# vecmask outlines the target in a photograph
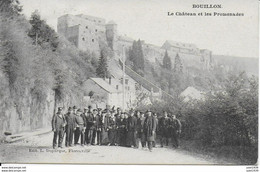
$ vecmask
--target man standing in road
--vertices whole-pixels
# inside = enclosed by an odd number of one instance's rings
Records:
[[[172,138],[173,146],[176,148],[180,147],[179,146],[179,139],[181,132],[181,127],[182,127],[181,123],[179,119],[177,119],[175,115],[172,115],[171,126],[172,130],[171,135],[172,133]]]
[[[160,139],[161,147],[165,146],[164,145],[164,143],[167,147],[168,146],[169,140],[170,130],[169,132],[170,122],[170,117],[169,119],[168,115],[166,111],[164,111],[163,118],[162,116],[159,122],[159,127]]]
[[[75,117],[73,113],[73,109],[70,107],[68,108],[68,112],[65,116],[66,122],[67,123],[66,128],[66,137],[65,146],[68,147],[68,146],[71,147],[72,145],[73,135],[75,128]]]
[[[96,122],[97,120],[96,125],[96,129],[97,141],[97,145],[101,145],[101,133],[102,125],[101,127],[102,123],[101,110],[100,108],[97,109]]]
[[[93,132],[91,131],[90,130],[90,125],[94,125],[91,123],[93,122],[92,118],[93,114],[92,115],[93,111],[92,113],[92,107],[90,106],[88,106],[88,110],[86,115],[86,119],[87,125],[85,136],[86,135],[85,141],[86,139],[85,143],[89,145],[90,143],[91,142],[89,137],[91,137],[89,136],[93,134],[89,132]]]
[[[117,125],[117,143],[121,146],[125,146],[126,140],[126,121],[124,117],[124,113],[121,113],[120,118],[119,120],[118,118]]]
[[[79,136],[81,139],[81,146],[84,146],[84,135],[85,137],[84,132],[85,132],[84,121],[81,115],[82,111],[79,109],[78,108],[77,113],[75,118],[76,128],[75,133],[77,133],[77,134],[74,139],[75,146],[77,143],[78,145]]]
[[[156,122],[156,127],[154,136],[153,147],[156,147],[156,142],[158,127],[158,122],[157,113],[154,113],[153,115]]]
[[[154,140],[155,142],[154,138],[156,127],[156,121],[154,117],[153,118],[152,113],[151,111],[147,111],[147,116],[144,123],[144,131],[146,138],[147,143],[148,141],[148,147],[151,153],[152,150]]]
[[[97,120],[96,117],[97,113],[98,113],[96,109],[95,109],[92,114],[91,106],[89,106],[89,110],[87,118],[87,124],[88,140],[88,144],[95,145],[96,131],[97,123],[96,125]]]
[[[56,149],[57,141],[57,137],[58,139],[58,147],[61,148],[62,148],[62,145],[64,133],[64,129],[66,125],[66,121],[64,115],[62,113],[62,107],[59,107],[57,113],[53,115],[52,122],[52,131],[54,132],[53,143],[53,148]]]
[[[86,129],[87,127],[87,120],[88,112],[87,114],[88,110],[87,108],[84,108],[84,110],[82,114],[81,115],[82,118],[84,122],[84,126],[85,130],[84,135],[84,145],[88,145],[87,144],[88,135],[87,137],[88,134]]]
[[[135,116],[134,117],[134,112],[132,109],[130,112],[130,116],[128,117],[127,124],[127,146],[132,147],[136,147],[136,136],[137,132],[136,134],[137,130],[137,120]]]

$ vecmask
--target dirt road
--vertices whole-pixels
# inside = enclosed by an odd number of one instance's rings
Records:
[[[207,160],[196,155],[191,154],[186,152],[179,149],[165,148],[154,148],[152,152],[151,152],[146,149],[139,148],[139,149],[121,147],[113,146],[77,146],[70,148],[65,148],[61,149],[53,150],[51,146],[53,133],[49,133],[44,135],[32,137],[24,141],[10,144],[1,144],[0,149],[0,162],[31,163],[71,163],[112,164],[217,164],[211,160]]]

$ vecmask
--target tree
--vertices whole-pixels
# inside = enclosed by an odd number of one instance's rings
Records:
[[[32,38],[35,44],[35,45],[39,45],[44,48],[49,48],[49,47],[53,50],[51,51],[56,51],[57,48],[59,44],[58,37],[55,31],[48,25],[47,25],[45,21],[41,19],[39,12],[37,10],[32,13],[30,21],[29,21],[32,26],[28,33],[28,36]]]
[[[107,63],[107,59],[104,55],[104,52],[102,51],[101,50],[101,54],[99,59],[97,68],[96,69],[96,73],[98,77],[105,78],[109,77],[108,67]]]
[[[169,56],[168,55],[167,49],[166,51],[163,59],[163,67],[166,69],[171,70],[172,68],[171,60]]]
[[[174,72],[178,73],[182,73],[183,71],[183,66],[179,55],[178,52],[175,58],[174,67]]]
[[[144,57],[142,48],[142,44],[140,40],[140,38],[137,42],[137,50],[135,51],[137,51],[136,55],[137,53],[136,64],[135,64],[140,70],[144,71]]]
[[[133,63],[132,68],[135,71],[139,74],[143,76],[144,74],[144,57],[143,53],[142,46],[140,39],[138,41],[134,41],[132,47],[131,49],[130,47],[129,54],[129,61],[131,61]]]
[[[15,15],[19,15],[22,11],[22,6],[20,4],[19,0],[4,0],[0,1],[0,12],[3,13],[7,13],[12,16]]]

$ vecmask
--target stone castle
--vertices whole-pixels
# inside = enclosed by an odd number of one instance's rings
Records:
[[[103,42],[108,46],[114,51],[116,55],[121,56],[123,50],[123,46],[127,51],[132,45],[134,39],[130,38],[126,36],[119,35],[117,31],[117,25],[114,21],[110,21],[106,23],[105,19],[97,17],[86,15],[81,14],[77,15],[71,15],[67,14],[58,18],[58,24],[57,29],[58,33],[62,35],[66,38],[78,48],[83,51],[87,51],[94,52],[99,55],[100,51],[100,46]],[[172,64],[177,53],[178,53],[184,62],[188,65],[199,65],[203,69],[210,69],[213,64],[212,51],[205,49],[199,49],[196,45],[188,43],[184,43],[167,40],[162,46],[158,46],[150,44],[145,43],[145,41],[142,41],[142,45],[145,59],[154,64],[157,62],[162,63],[163,58],[166,50],[172,59]]]

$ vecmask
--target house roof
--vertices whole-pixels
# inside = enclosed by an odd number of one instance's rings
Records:
[[[203,100],[205,96],[205,93],[201,91],[200,91],[195,88],[191,86],[187,88],[180,94],[182,98],[183,97],[184,97],[184,101],[195,100]]]
[[[100,78],[91,78],[89,79],[95,82],[95,83],[101,87],[101,88],[110,93],[115,93],[120,92],[118,90],[114,88],[110,85],[109,86],[109,82],[108,84],[104,79]]]

